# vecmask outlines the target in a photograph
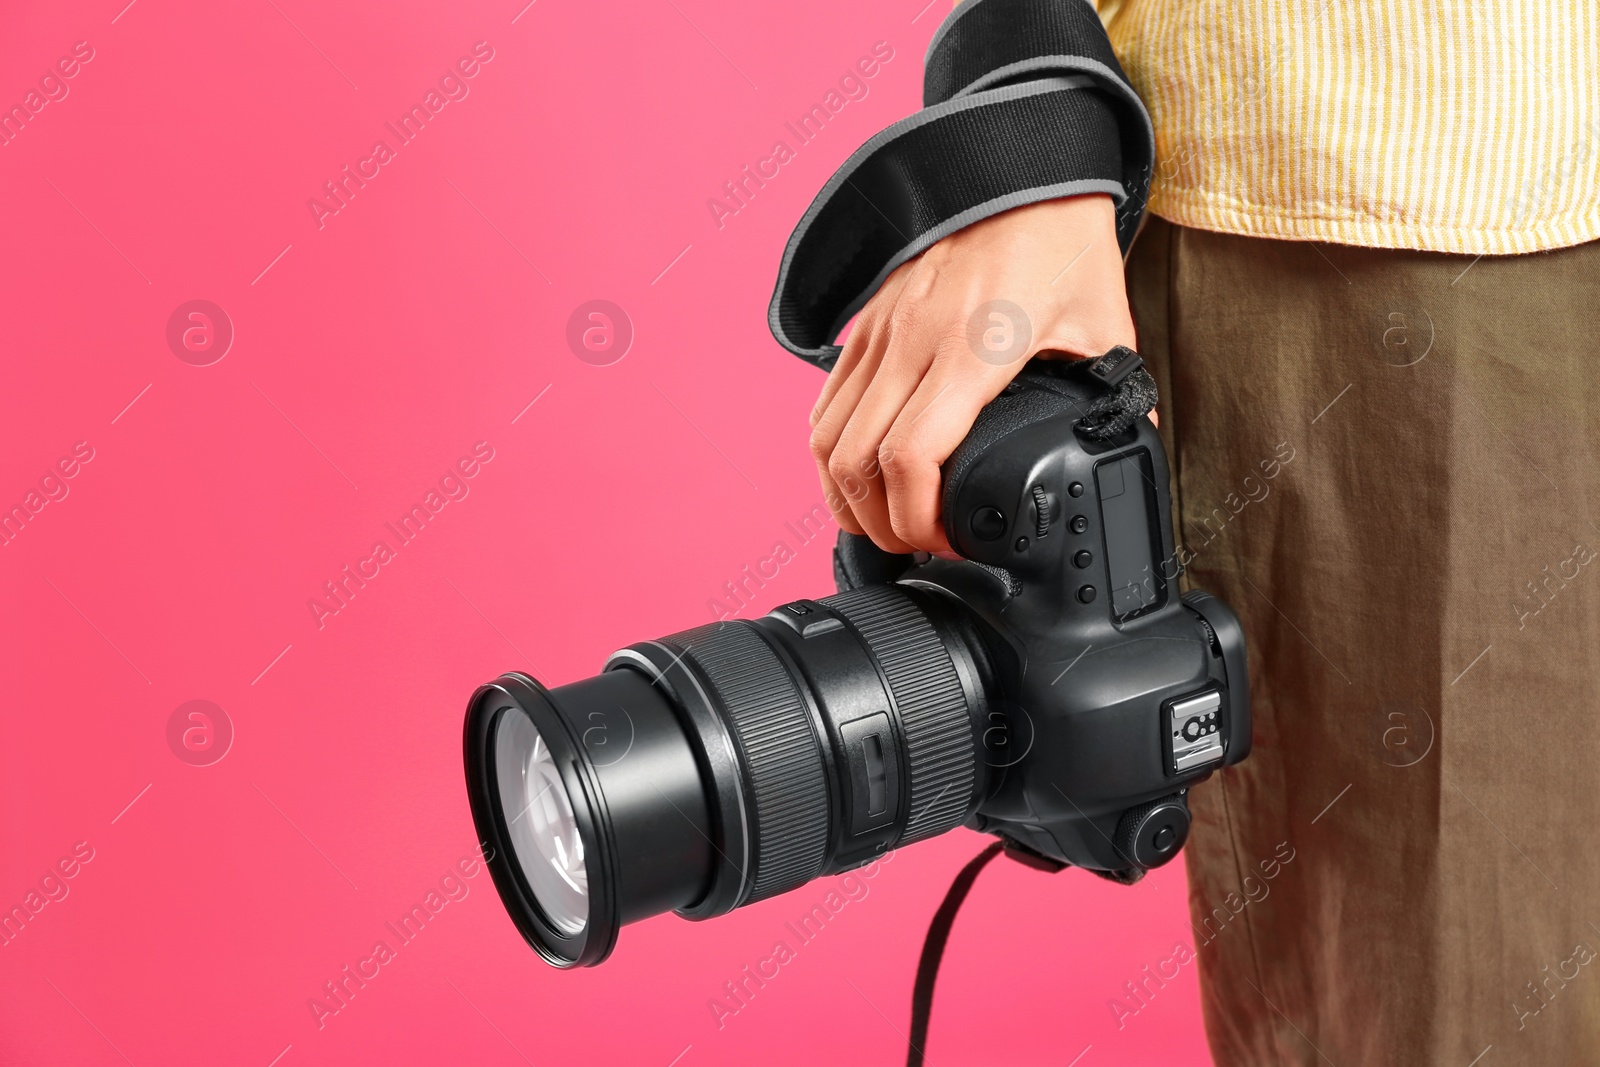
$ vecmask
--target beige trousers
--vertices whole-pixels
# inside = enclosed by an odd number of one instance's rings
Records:
[[[1600,243],[1520,257],[1473,257],[1265,240],[1188,229],[1151,219],[1127,265],[1141,349],[1162,387],[1161,426],[1173,458],[1176,522],[1190,555],[1188,582],[1227,598],[1248,632],[1255,719],[1253,756],[1194,790],[1195,829],[1186,853],[1207,1031],[1217,1064],[1443,1067],[1600,1064],[1600,487]]]

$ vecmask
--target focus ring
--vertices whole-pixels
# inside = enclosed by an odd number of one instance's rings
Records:
[[[954,665],[933,625],[908,596],[893,586],[871,586],[821,600],[849,620],[866,642],[882,670],[900,714],[906,740],[910,782],[910,812],[899,845],[938,835],[962,824],[972,797],[977,775],[975,746],[966,696]]]
[[[829,806],[821,750],[807,708],[782,662],[746,621],[713,623],[661,639],[662,643],[678,649],[697,666],[711,685],[737,747],[753,799],[752,870],[747,873],[753,888],[739,903],[750,903],[792,889],[820,875],[826,858]]]

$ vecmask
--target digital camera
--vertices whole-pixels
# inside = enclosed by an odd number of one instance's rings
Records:
[[[1111,437],[1088,432],[1087,412],[1111,387],[1102,361],[1034,362],[987,408],[943,467],[943,522],[960,561],[885,554],[864,539],[842,533],[835,557],[839,594],[782,605],[761,619],[722,621],[621,649],[595,677],[549,689],[527,673],[508,673],[473,694],[465,722],[465,764],[472,811],[498,891],[521,933],[545,960],[560,967],[598,964],[613,950],[621,925],[667,911],[702,920],[869,862],[887,851],[964,826],[1000,837],[1012,857],[1050,870],[1075,865],[1126,883],[1175,857],[1188,835],[1187,788],[1250,751],[1251,730],[1244,636],[1233,610],[1202,591],[1178,595],[1166,456],[1154,428],[1142,416]]]

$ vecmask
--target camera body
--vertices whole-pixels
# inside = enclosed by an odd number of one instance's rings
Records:
[[[1244,759],[1252,745],[1245,637],[1230,607],[1202,591],[1178,595],[1179,560],[1174,546],[1167,457],[1154,427],[1143,417],[1118,436],[1102,441],[1079,430],[1084,414],[1103,389],[1078,370],[1039,362],[1025,370],[983,413],[945,465],[943,512],[947,537],[968,563],[884,555],[862,539],[843,534],[836,571],[846,587],[870,575],[954,599],[975,627],[988,662],[984,705],[976,711],[980,759],[988,778],[966,826],[1002,836],[1012,857],[1041,866],[1073,865],[1128,882],[1176,855],[1188,833],[1187,788],[1217,769]]]

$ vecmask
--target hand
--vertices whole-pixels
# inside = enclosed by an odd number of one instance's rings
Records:
[[[1135,347],[1111,197],[1095,193],[1011,209],[953,233],[894,271],[861,311],[813,411],[811,445],[828,505],[843,529],[868,536],[885,551],[951,553],[940,519],[941,465],[965,437],[982,407],[999,394],[1031,357],[1078,358],[1100,355],[1117,344]]]

